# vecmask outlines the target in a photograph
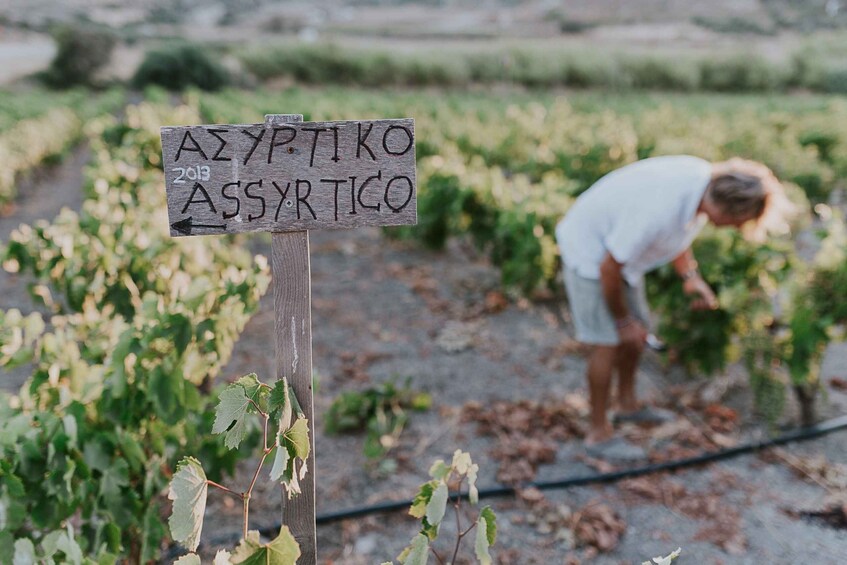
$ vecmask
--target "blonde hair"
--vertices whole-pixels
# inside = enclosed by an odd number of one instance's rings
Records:
[[[736,218],[751,217],[752,221],[746,223],[742,228],[742,232],[746,238],[756,241],[762,241],[770,234],[784,234],[790,231],[790,220],[797,212],[797,208],[788,198],[782,185],[773,172],[764,164],[739,158],[733,158],[723,162],[714,163],[712,178],[707,191],[708,197],[725,213]]]

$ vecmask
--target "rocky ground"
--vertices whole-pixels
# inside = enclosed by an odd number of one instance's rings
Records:
[[[479,486],[484,489],[505,481],[552,481],[613,470],[608,464],[585,457],[581,441],[585,419],[584,357],[574,340],[561,296],[533,303],[501,293],[495,269],[459,241],[440,253],[423,250],[412,242],[392,241],[376,229],[354,231],[314,232],[311,237],[318,516],[344,509],[412,498],[435,458],[449,458],[455,449],[468,450],[480,466]],[[842,433],[673,473],[656,474],[609,484],[565,489],[524,489],[520,495],[486,499],[498,515],[498,539],[493,552],[498,564],[637,563],[681,547],[683,552],[677,563],[841,563],[847,552],[844,524],[803,515],[803,511],[824,511],[847,487],[847,434]],[[687,379],[649,353],[638,376],[641,397],[676,411],[677,421],[652,430],[628,426],[620,432],[647,447],[654,462],[729,446],[760,437],[764,429],[752,410],[743,374],[736,368],[712,382]],[[325,415],[334,398],[342,391],[363,390],[394,379],[402,385],[408,377],[411,388],[432,394],[432,409],[411,414],[408,424],[383,464],[368,461],[362,453],[364,435],[328,436],[324,431]],[[400,510],[318,526],[319,563],[372,564],[395,558],[416,532],[416,522]],[[26,184],[12,216],[0,219],[1,241],[18,223],[51,218],[62,205],[78,207],[84,150]],[[268,379],[273,369],[273,306],[270,292],[240,339],[224,377],[230,380],[253,370]],[[241,508],[227,497],[212,492],[204,529],[207,553],[239,537]],[[847,345],[831,346],[823,370],[827,394],[820,404],[824,418],[845,413],[847,394],[843,391]],[[251,505],[251,528],[270,528],[279,523],[280,488],[260,480]],[[24,291],[25,280],[0,272],[1,307],[31,309]],[[246,462],[230,486],[244,489],[255,466]],[[3,389],[14,390],[26,375],[0,373]],[[270,242],[258,236],[252,242],[255,251],[269,254]],[[447,523],[442,535],[450,540],[454,525]],[[472,556],[470,539],[462,554]]]

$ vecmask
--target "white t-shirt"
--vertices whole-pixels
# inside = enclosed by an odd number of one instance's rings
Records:
[[[706,216],[696,212],[711,177],[712,167],[708,161],[693,156],[664,156],[642,160],[623,167],[604,176],[579,197],[556,228],[556,235],[564,263],[584,278],[600,279],[600,264],[608,251],[623,267],[622,273],[627,283],[637,284],[645,273],[672,260],[687,248],[706,223]]]

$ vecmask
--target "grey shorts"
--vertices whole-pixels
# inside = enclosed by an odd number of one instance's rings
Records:
[[[564,281],[572,318],[576,332],[576,339],[582,343],[594,345],[617,345],[619,341],[618,334],[613,317],[603,296],[600,280],[585,278],[577,274],[575,270],[565,267],[564,272]],[[636,318],[650,331],[650,314],[642,278],[639,285],[625,284],[625,295],[630,314]]]

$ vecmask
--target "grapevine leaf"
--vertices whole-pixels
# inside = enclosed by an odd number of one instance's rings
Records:
[[[289,384],[288,389],[289,397],[292,407],[293,413],[299,418],[305,418],[305,414],[303,411],[298,399],[295,394],[293,386]]]
[[[121,487],[129,485],[129,467],[126,461],[122,459],[116,459],[108,468],[104,470],[103,475],[100,481],[100,493],[107,499],[113,500],[121,496]]]
[[[14,558],[15,546],[14,547],[15,541],[14,536],[7,530],[0,529],[0,563],[13,563]]]
[[[42,538],[40,545],[44,558],[52,557],[58,550],[58,540],[66,533],[61,530],[56,530],[49,533]]]
[[[199,544],[205,510],[208,485],[206,477],[200,462],[191,457],[185,457],[179,463],[177,469],[170,484],[168,498],[174,501],[172,513],[169,519],[169,523],[171,534],[174,540],[181,542],[191,551],[195,551]]]
[[[439,459],[434,462],[429,471],[430,476],[436,480],[446,480],[450,473],[452,469],[441,459]]]
[[[60,535],[56,542],[56,549],[64,553],[66,562],[75,565],[80,565],[83,560],[83,555],[82,550],[74,538],[73,531],[69,525],[68,530]]]
[[[83,452],[83,459],[87,466],[93,469],[104,473],[108,470],[111,461],[110,457],[103,446],[98,441],[89,441],[84,445]]]
[[[306,461],[310,453],[309,432],[308,420],[304,418],[298,418],[291,427],[277,435],[277,452],[271,472],[272,477],[281,478],[290,497],[301,492],[299,482],[306,474]],[[303,462],[298,473],[296,462],[298,458]]]
[[[237,448],[246,435],[247,431],[247,423],[246,416],[248,409],[251,405],[243,387],[239,385],[231,385],[218,396],[220,401],[216,408],[216,415],[212,430],[216,435],[225,432],[225,445],[230,449]]]
[[[213,565],[230,565],[231,561],[230,562],[231,554],[227,551],[222,549],[217,552],[214,558]]]
[[[480,513],[480,518],[485,520],[485,530],[488,543],[489,546],[493,546],[496,541],[497,528],[496,523],[496,516],[490,506],[485,506]]]
[[[678,549],[672,552],[668,555],[664,557],[659,556],[652,559],[652,561],[644,562],[644,564],[649,565],[653,565],[654,562],[657,565],[670,565],[681,553],[681,548],[676,548]]]
[[[273,389],[270,394],[269,401],[269,410],[272,412],[279,412],[279,431],[287,430],[291,425],[292,414],[293,412],[288,383],[287,379],[285,377],[277,381]]]
[[[426,565],[429,554],[429,540],[424,534],[417,534],[413,539],[409,547],[398,557],[398,561],[404,565]]]
[[[71,447],[76,447],[78,442],[77,435],[78,429],[76,420],[73,415],[67,414],[62,418],[65,432],[69,439]]]
[[[233,384],[237,384],[243,388],[247,397],[257,402],[258,403],[262,386],[258,379],[257,373],[250,373],[243,376],[236,380]]]
[[[198,555],[194,553],[189,553],[189,554],[182,556],[177,560],[175,561],[173,565],[201,565],[201,561]]]
[[[445,515],[449,492],[446,483],[440,482],[433,493],[431,498],[426,508],[426,519],[432,526],[438,526]]]
[[[1,476],[8,490],[8,494],[13,497],[22,498],[25,496],[25,489],[23,481],[17,476],[13,474],[6,474]]]
[[[492,561],[489,551],[490,544],[486,533],[487,529],[487,520],[481,515],[477,523],[477,529],[475,539],[474,551],[477,558],[481,565],[491,565]]]
[[[289,500],[292,496],[301,494],[302,492],[299,481],[298,475],[295,469],[295,464],[293,461],[290,466],[283,475],[283,479],[282,483],[285,487]]]
[[[421,519],[426,515],[427,506],[432,496],[434,489],[438,485],[439,481],[431,481],[421,485],[420,489],[414,499],[409,511],[409,514],[414,517]]]
[[[165,528],[160,517],[161,514],[158,503],[149,503],[143,516],[141,538],[142,543],[141,548],[141,563],[147,563],[155,559],[158,555],[161,542],[166,535]]]
[[[468,470],[472,464],[471,458],[469,453],[463,452],[460,450],[456,450],[453,457],[452,466],[453,468],[458,474],[463,475],[467,474]]]
[[[14,554],[13,565],[35,565],[36,561],[35,548],[31,540],[24,538],[15,541],[14,548]]]
[[[230,562],[234,565],[294,565],[301,554],[299,546],[287,527],[283,525],[277,538],[265,545],[261,544],[258,531],[250,531],[231,555]]]
[[[102,552],[104,553],[100,553],[96,562],[90,561],[87,563],[92,564],[101,565],[112,565],[119,562],[118,555],[106,552]]]
[[[282,434],[281,443],[288,450],[292,457],[297,457],[303,460],[307,459],[310,452],[309,431],[308,420],[304,418],[298,418],[292,426]]]
[[[469,501],[476,506],[479,500],[479,492],[476,483],[478,476],[478,472],[479,468],[477,464],[471,464],[468,469],[467,474],[469,489]]]
[[[277,446],[275,455],[272,467],[270,473],[270,478],[272,481],[276,481],[280,479],[286,471],[290,457],[288,450],[282,447]]]

